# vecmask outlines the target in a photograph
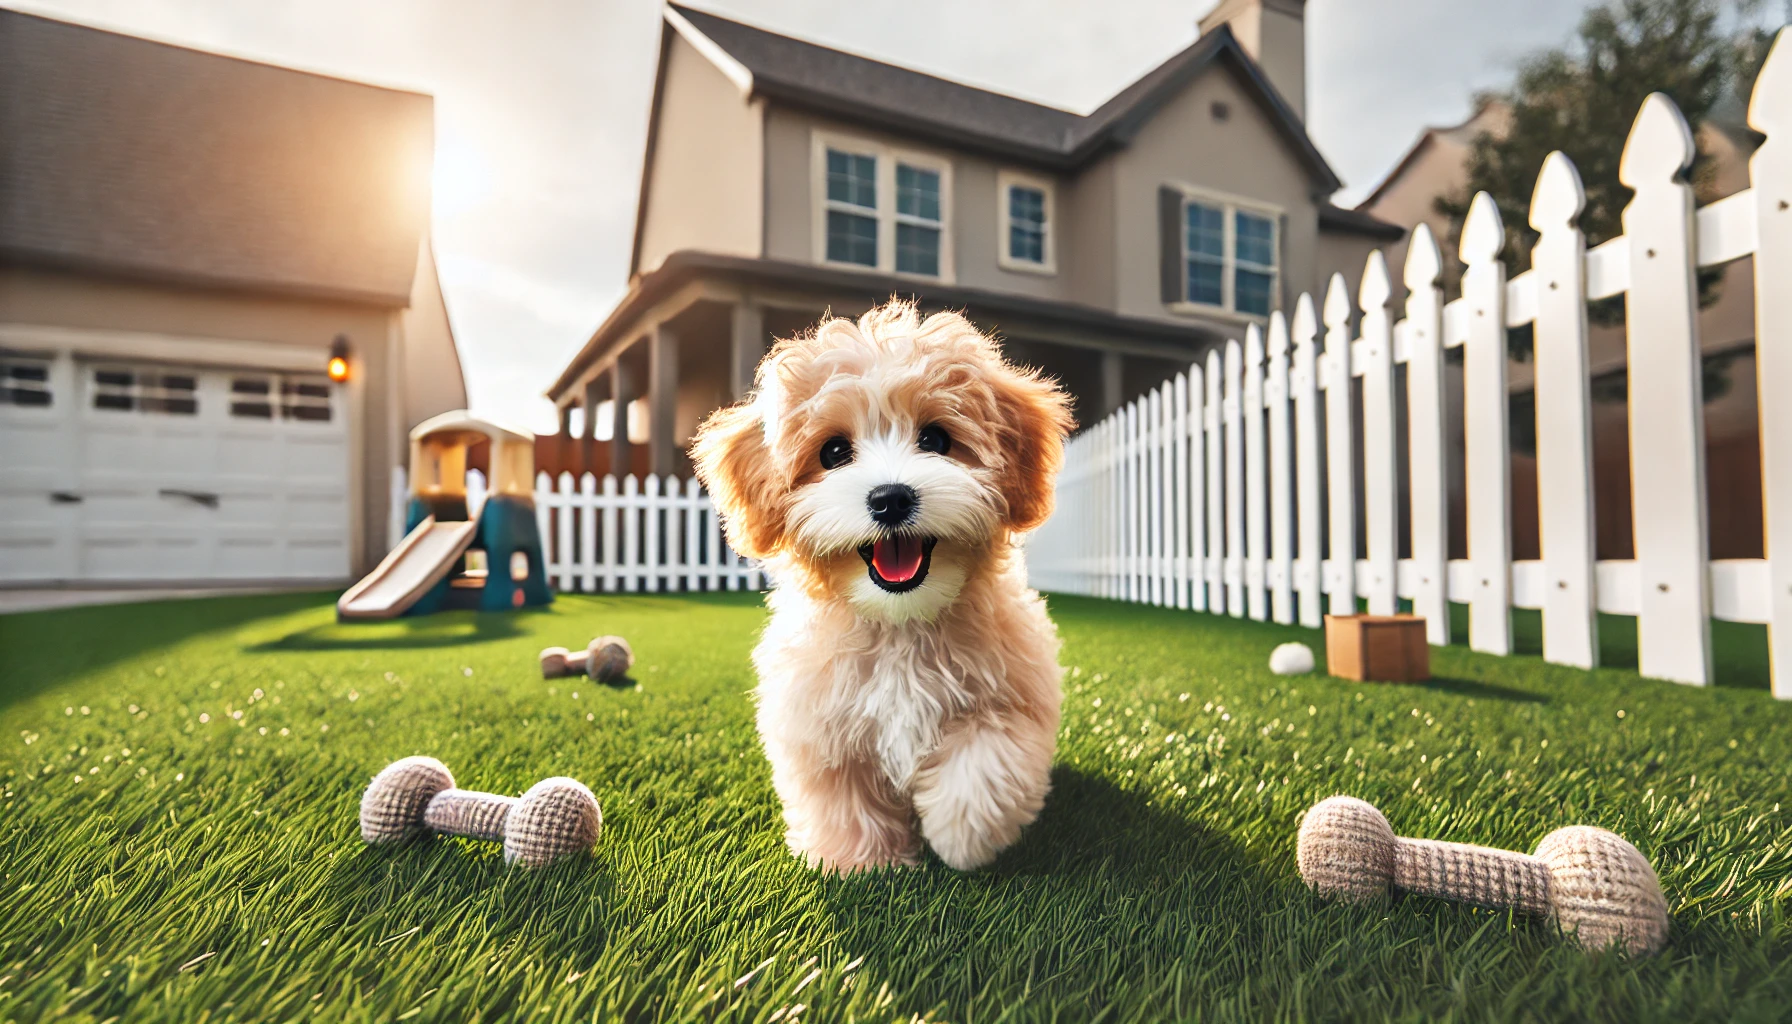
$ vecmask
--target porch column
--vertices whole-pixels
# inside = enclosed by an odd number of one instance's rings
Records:
[[[577,462],[581,470],[595,473],[598,467],[597,444],[598,405],[609,382],[602,374],[585,383],[581,392],[584,428],[583,437],[576,442],[578,455]]]
[[[767,348],[762,307],[743,301],[731,306],[731,339],[730,374],[731,392],[735,400],[740,400],[753,388],[755,371]]]
[[[663,324],[655,327],[649,338],[649,431],[650,471],[662,477],[672,474],[678,469],[680,449],[675,433],[678,389],[678,337]]]
[[[558,408],[559,430],[560,435],[564,437],[569,437],[571,420],[572,405],[569,403]]]
[[[1123,358],[1120,353],[1109,351],[1102,354],[1100,378],[1100,413],[1097,419],[1105,418],[1121,407],[1124,392],[1123,381]]]
[[[619,355],[609,372],[612,407],[611,473],[620,480],[630,472],[631,458],[631,448],[628,429],[628,406],[635,396],[637,387],[636,376],[627,363],[626,351]]]

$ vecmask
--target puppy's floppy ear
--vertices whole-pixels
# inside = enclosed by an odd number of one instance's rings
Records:
[[[765,439],[762,410],[752,399],[714,412],[700,426],[690,451],[696,473],[717,509],[730,546],[739,553],[755,559],[767,558],[781,546],[785,525],[784,499],[786,492]]]
[[[1027,532],[1040,526],[1053,511],[1055,479],[1062,465],[1065,438],[1074,425],[1068,396],[1051,380],[1032,370],[1024,370],[1004,364],[993,380],[1001,420],[1001,450],[1005,453],[1000,486],[1008,507],[1002,525],[1015,532]]]

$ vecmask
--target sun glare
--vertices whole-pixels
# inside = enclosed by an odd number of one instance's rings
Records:
[[[485,202],[492,193],[494,176],[490,164],[481,151],[464,140],[445,133],[438,139],[432,176],[433,208],[437,217],[453,217]]]

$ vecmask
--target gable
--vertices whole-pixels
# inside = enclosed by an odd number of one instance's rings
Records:
[[[1341,183],[1312,142],[1298,116],[1239,45],[1230,28],[1223,25],[1141,77],[1090,114],[1083,115],[947,80],[775,33],[682,6],[668,5],[668,19],[677,18],[748,75],[750,94],[872,127],[1052,170],[1078,170],[1112,150],[1126,147],[1170,100],[1216,64],[1229,68],[1253,103],[1287,141],[1290,152],[1313,179],[1315,191],[1334,192]]]

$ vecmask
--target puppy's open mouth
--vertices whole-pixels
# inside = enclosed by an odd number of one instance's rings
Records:
[[[938,538],[917,536],[909,534],[891,534],[859,547],[858,552],[867,564],[869,577],[880,588],[889,593],[903,593],[919,587],[928,575],[931,554]]]

